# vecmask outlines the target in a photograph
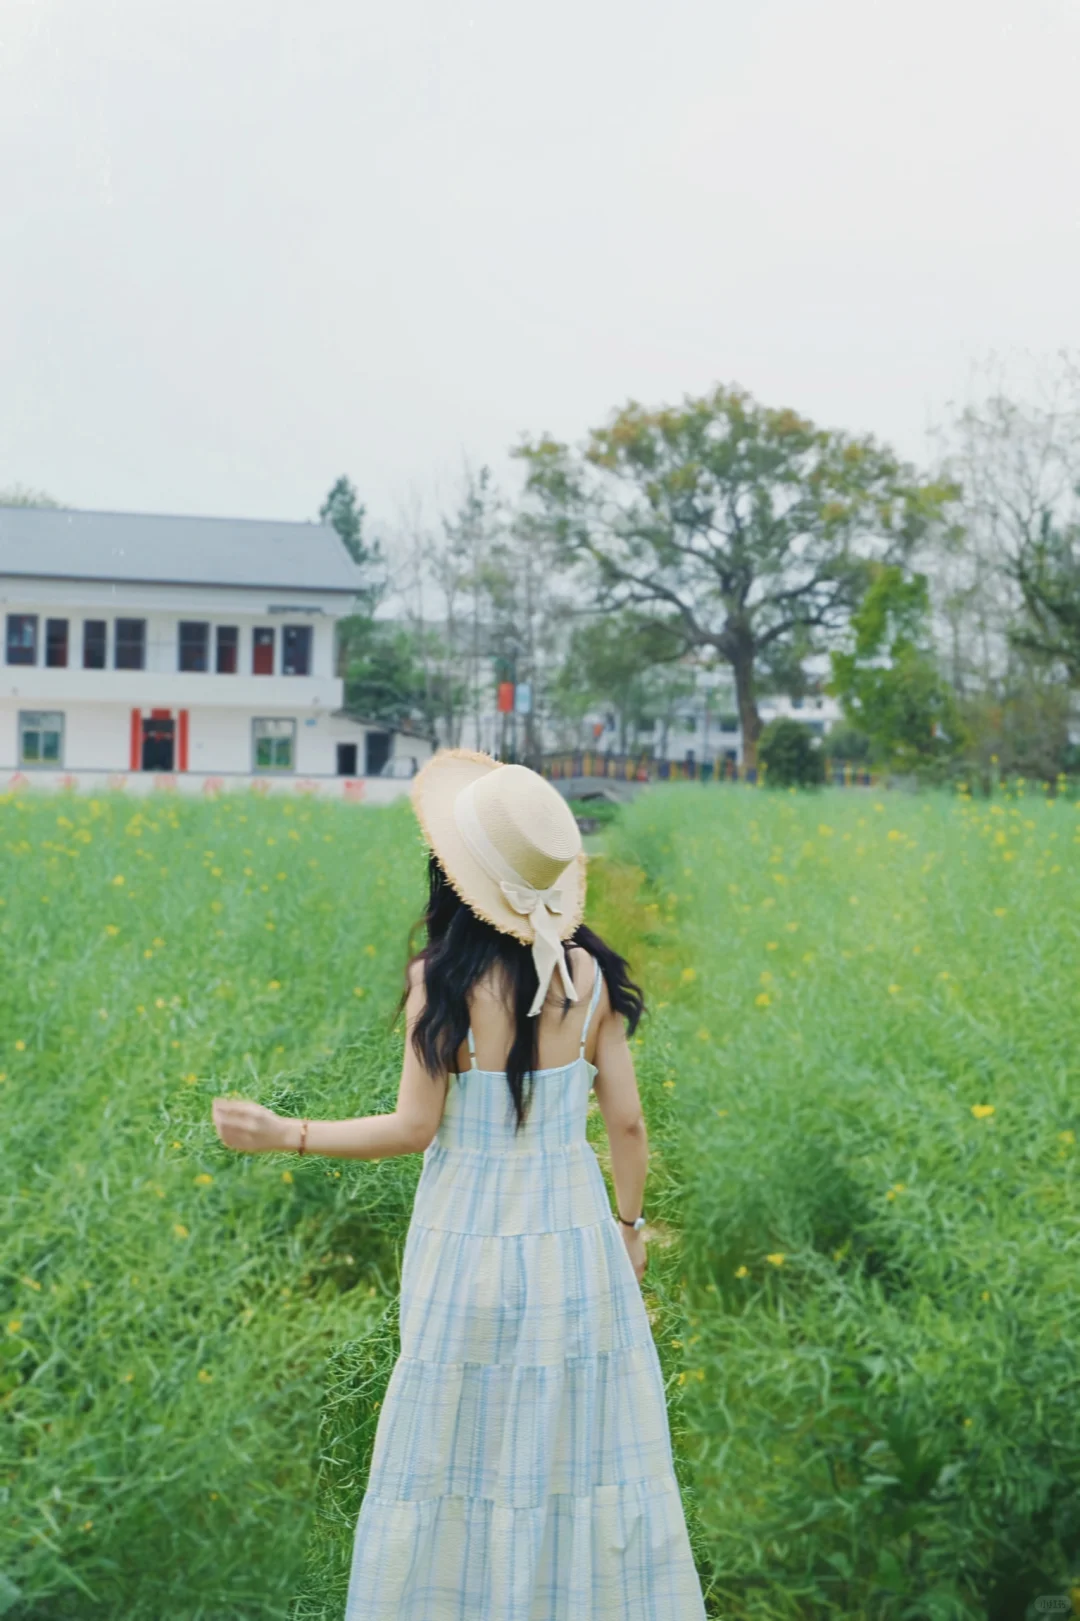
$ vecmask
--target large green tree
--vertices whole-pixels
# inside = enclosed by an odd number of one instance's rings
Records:
[[[962,728],[952,692],[938,670],[929,635],[930,604],[925,576],[905,573],[899,566],[873,565],[871,583],[850,621],[848,648],[833,651],[831,691],[840,698],[847,720],[870,740],[874,755],[882,763],[899,770],[918,771],[957,752],[962,742]]]
[[[529,484],[566,563],[581,565],[600,607],[658,611],[677,628],[685,650],[711,651],[732,666],[747,763],[755,763],[760,724],[756,698],[759,665],[782,662],[783,649],[796,646],[811,652],[831,644],[863,596],[871,562],[905,559],[941,522],[954,488],[925,480],[876,441],[818,427],[793,411],[763,407],[738,388],[719,387],[676,408],[651,411],[631,402],[605,426],[592,431],[580,451],[549,438],[523,443],[518,452],[527,466]]]

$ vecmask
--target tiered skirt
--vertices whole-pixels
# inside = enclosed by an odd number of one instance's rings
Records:
[[[464,1150],[437,1150],[427,1162],[405,1248],[401,1302],[401,1349],[381,1409],[368,1485],[357,1528],[346,1621],[698,1621],[704,1611],[673,1467],[662,1376],[644,1304],[591,1147],[578,1143],[523,1157],[500,1193],[494,1157]],[[514,1231],[554,1219],[571,1224]]]

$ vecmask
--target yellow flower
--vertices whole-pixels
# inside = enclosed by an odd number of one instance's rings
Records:
[[[21,1319],[11,1319],[7,1325],[7,1332],[13,1335],[18,1334],[22,1327],[22,1323]]]
[[[25,1051],[26,1046],[25,1041],[19,1039],[14,1043],[16,1051]]]
[[[175,1223],[173,1227],[174,1236],[180,1239],[186,1239],[190,1236],[188,1227],[181,1223]]]
[[[366,994],[365,987],[354,987],[353,995],[361,999]]]
[[[114,936],[119,932],[119,926],[112,924],[106,924],[104,931],[107,935]]]
[[[703,1027],[697,1031],[697,1039],[703,1042],[707,1042],[711,1040],[711,1033]]]
[[[984,1119],[993,1116],[995,1112],[995,1106],[987,1104],[975,1104],[971,1106],[971,1113],[977,1119]]]
[[[675,1089],[676,1081],[669,1079],[662,1083],[664,1089],[671,1090]]]
[[[144,950],[143,955],[145,959],[152,959],[154,955],[153,949],[148,948]]]
[[[901,993],[902,988],[899,984],[893,983],[888,986],[888,991],[890,995],[897,995]]]
[[[155,937],[152,942],[152,945],[156,948],[160,949],[164,947],[166,943],[164,939],[160,937]]]
[[[766,949],[769,951],[774,951],[778,949],[778,942],[767,942]]]
[[[818,825],[818,832],[821,837],[830,837],[833,833],[833,829],[830,825],[822,823]]]
[[[733,1275],[738,1279],[748,1276],[749,1270],[745,1264],[739,1266]]]
[[[92,1519],[88,1519],[82,1523],[81,1530],[86,1533],[91,1531],[94,1523]]]
[[[36,1292],[40,1292],[42,1288],[41,1282],[29,1276],[24,1275],[21,1280],[26,1285]]]
[[[376,948],[374,944],[369,943],[364,948],[365,954],[372,957],[376,956]]]
[[[996,907],[994,910],[994,915],[1000,918],[1007,915],[1007,908],[1003,907]]]
[[[204,1368],[199,1370],[197,1377],[200,1382],[206,1384],[212,1382],[213,1376],[209,1371]]]
[[[686,1378],[686,1373],[685,1370],[679,1372],[676,1382],[680,1386],[684,1385]]]
[[[134,1378],[134,1373],[129,1371],[124,1374],[120,1377],[120,1382],[127,1384],[133,1382]]]
[[[195,1175],[194,1182],[196,1186],[205,1187],[210,1186],[213,1181],[213,1176],[205,1172]]]
[[[266,930],[270,931],[274,931],[276,926],[273,921],[268,921],[265,925]]]
[[[118,875],[112,880],[112,884],[117,887],[122,887],[125,883],[125,879],[123,875]]]
[[[159,1009],[164,1009],[166,1006],[165,998],[159,997],[155,999],[155,1006]]]
[[[273,979],[268,982],[268,990],[273,991],[278,991],[281,987],[281,982],[275,979]]]
[[[755,1004],[760,1007],[768,1007],[771,1002],[771,998],[767,992],[760,992],[755,999]]]
[[[798,922],[788,922],[785,926],[787,932],[796,933],[799,927]]]
[[[990,1300],[991,1296],[989,1290],[983,1290],[981,1294],[981,1298],[984,1302]]]
[[[286,1170],[282,1172],[281,1180],[284,1184],[293,1184],[293,1176],[290,1170]]]
[[[219,867],[213,867],[211,870],[212,876],[219,877],[223,876],[223,870]]]
[[[1059,1133],[1059,1140],[1065,1144],[1070,1145],[1074,1144],[1076,1140],[1075,1131],[1071,1130],[1065,1130]]]
[[[186,1084],[191,1085],[197,1084],[197,1075],[192,1072],[184,1076],[184,1080]]]
[[[765,1259],[767,1262],[776,1267],[783,1266],[785,1259],[785,1254],[781,1252],[766,1254]]]
[[[697,978],[696,971],[693,967],[687,967],[682,970],[681,976],[682,982],[688,984],[693,982]]]

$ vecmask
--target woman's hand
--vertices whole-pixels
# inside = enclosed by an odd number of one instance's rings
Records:
[[[647,1261],[645,1240],[642,1231],[637,1231],[622,1225],[622,1236],[632,1263],[637,1281],[641,1284]]]
[[[281,1116],[254,1102],[219,1097],[213,1100],[212,1110],[214,1126],[221,1141],[234,1150],[251,1153],[296,1149],[299,1145],[300,1121]]]

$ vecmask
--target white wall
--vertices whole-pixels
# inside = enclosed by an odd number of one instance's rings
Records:
[[[188,771],[199,774],[254,774],[253,722],[254,718],[293,719],[296,726],[295,767],[293,777],[324,777],[337,775],[337,742],[350,741],[357,743],[357,770],[362,775],[365,768],[365,738],[369,727],[338,714],[267,703],[252,707],[188,706]],[[131,707],[148,708],[149,704],[43,702],[27,699],[0,698],[0,772],[20,769],[18,762],[17,718],[20,711],[53,708],[64,715],[63,771],[129,772],[130,766]],[[431,743],[412,735],[392,732],[391,760],[415,759],[419,767],[431,754]],[[31,767],[26,770],[31,777],[46,768]],[[161,706],[171,708],[175,719],[180,706]]]

